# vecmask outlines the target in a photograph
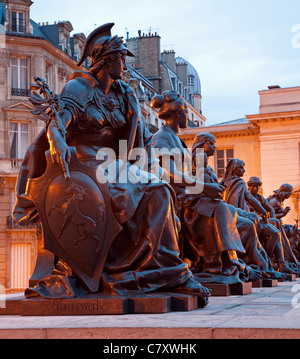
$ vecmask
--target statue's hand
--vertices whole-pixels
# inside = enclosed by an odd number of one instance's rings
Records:
[[[260,221],[260,217],[254,212],[248,212],[247,217],[250,220],[254,223],[256,224],[257,223]]]
[[[223,197],[223,195],[224,187],[218,184],[212,183],[205,183],[203,193],[209,197],[213,199],[222,199]]]
[[[57,142],[50,141],[50,151],[52,162],[60,165],[64,173],[64,175],[66,179],[70,179],[69,168],[68,164],[69,164],[71,157],[71,152],[70,147],[65,143],[66,142],[62,140],[60,141],[55,141]]]

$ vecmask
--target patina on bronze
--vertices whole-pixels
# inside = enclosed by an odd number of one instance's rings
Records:
[[[261,241],[258,242],[258,247],[260,252],[266,259],[268,263],[268,268],[266,272],[269,274],[272,279],[280,279],[284,277],[286,273],[280,273],[274,270],[271,260],[272,253],[275,253],[275,248],[280,248],[281,243],[278,229],[275,228],[268,220],[268,209],[264,208],[264,205],[249,192],[247,185],[243,178],[245,171],[245,163],[241,160],[236,158],[229,161],[226,168],[225,179],[227,186],[224,194],[224,198],[226,202],[236,207],[244,210],[250,212],[250,208],[252,208],[255,214],[256,211],[258,217],[255,221],[256,227],[261,236]],[[262,240],[266,246],[266,250],[261,243]]]
[[[235,223],[231,226],[236,226],[242,243],[245,249],[245,253],[238,252],[239,258],[246,262],[247,265],[250,266],[249,275],[249,280],[256,280],[258,276],[259,271],[251,268],[251,265],[260,268],[261,271],[266,271],[268,267],[266,259],[258,250],[258,236],[254,222],[257,220],[258,216],[249,212],[225,203],[227,209],[231,212]],[[214,136],[209,133],[201,133],[196,136],[192,149],[193,165],[193,170],[195,173],[197,160],[197,149],[203,149],[204,153],[207,158],[213,156],[216,150],[216,141]],[[205,161],[204,174],[204,180],[208,183],[219,183],[216,175],[213,169],[208,165],[208,161]],[[220,183],[221,183],[225,190],[227,186],[224,178]]]
[[[104,162],[96,155],[100,149],[109,148],[117,154],[116,164],[125,172],[130,171],[131,165],[119,151],[119,140],[127,140],[127,156],[133,148],[141,148],[148,152],[152,150],[152,135],[146,128],[134,91],[121,80],[125,67],[126,55],[132,56],[120,37],[110,35],[113,24],[106,24],[95,30],[88,38],[79,65],[89,56],[92,63],[89,71],[77,71],[72,75],[59,96],[57,111],[46,110],[46,127],[28,150],[20,171],[17,188],[17,201],[14,211],[14,217],[21,225],[30,221],[42,221],[44,244],[30,288],[26,292],[27,297],[38,296],[52,298],[72,298],[88,293],[107,293],[115,295],[130,295],[150,293],[157,291],[174,291],[207,298],[211,293],[195,279],[188,267],[179,257],[177,220],[175,215],[173,190],[168,184],[158,178],[160,174],[158,161],[149,156],[146,166],[157,180],[134,183],[117,180],[103,185],[97,182],[97,167]],[[36,114],[42,116],[41,98],[33,93],[37,105]]]
[[[279,271],[284,273],[291,274],[297,274],[300,269],[295,269],[296,259],[293,254],[287,235],[282,224],[281,220],[277,219],[274,208],[270,204],[269,200],[264,198],[259,192],[261,190],[262,184],[261,180],[257,177],[251,177],[247,183],[249,191],[253,197],[257,199],[267,212],[269,218],[267,223],[260,222],[260,237],[262,240],[263,245],[266,251],[270,258],[273,256]],[[293,262],[289,264],[284,257],[292,258]],[[270,250],[269,245],[272,246],[273,242],[275,244],[274,248]],[[250,207],[250,211],[255,211],[251,205]],[[278,233],[277,235],[275,229],[276,229]],[[271,240],[273,236],[274,240]]]
[[[165,125],[154,135],[154,146],[162,163],[170,177],[170,181],[177,198],[177,214],[181,222],[181,256],[192,263],[192,270],[195,276],[203,283],[215,283],[230,284],[249,279],[249,273],[251,269],[238,259],[237,252],[245,253],[235,221],[236,210],[231,211],[228,205],[222,200],[223,186],[216,181],[205,181],[202,193],[191,194],[189,190],[190,186],[200,181],[192,172],[188,173],[177,166],[172,155],[177,148],[178,156],[182,156],[183,160],[177,163],[192,163],[192,158],[186,145],[178,136],[179,128],[187,128],[187,104],[176,92],[166,91],[161,95],[157,95],[152,100],[151,106],[159,109],[158,116],[165,121]],[[260,275],[260,271],[253,271],[252,275],[257,279]]]

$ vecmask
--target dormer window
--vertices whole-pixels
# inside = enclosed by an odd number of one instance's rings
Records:
[[[194,85],[194,76],[189,76],[188,79],[188,85]]]
[[[25,13],[23,12],[16,11],[12,11],[12,31],[20,33],[25,33],[26,31],[25,17]]]

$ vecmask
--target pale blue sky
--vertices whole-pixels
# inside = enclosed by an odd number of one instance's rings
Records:
[[[133,0],[127,1],[109,0],[35,0],[31,8],[31,18],[37,22],[68,20],[72,23],[75,33],[82,32],[88,35],[95,27],[108,22],[114,22],[113,34],[125,37],[127,28],[131,36],[137,36],[137,31],[147,32],[151,28],[152,32],[157,31],[161,38],[162,50],[171,48],[176,51],[176,55],[187,59],[197,70],[201,79],[203,102],[203,113],[207,118],[207,125],[244,117],[245,115],[258,113],[259,103],[258,91],[265,89],[270,85],[279,85],[283,87],[300,86],[300,37],[299,48],[293,47],[292,42],[296,33],[292,32],[293,26],[300,23],[300,0],[294,0],[183,0],[155,0],[147,1]]]

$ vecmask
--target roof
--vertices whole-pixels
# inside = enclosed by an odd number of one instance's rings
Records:
[[[246,124],[250,124],[250,123],[247,118],[242,118],[234,120],[233,120],[219,123],[211,125],[210,127],[233,125]]]
[[[47,39],[44,33],[40,30],[40,26],[34,21],[31,19],[30,18],[30,22],[33,28],[33,35],[39,37],[46,39]]]
[[[153,85],[151,81],[149,80],[139,72],[136,70],[131,66],[129,68],[130,73],[133,78],[137,78],[143,82],[149,87],[155,91]]]
[[[4,3],[0,3],[0,23],[1,25],[5,25],[6,17],[6,7]]]
[[[175,63],[183,63],[187,64],[188,77],[189,76],[193,76],[194,78],[194,83],[193,85],[189,85],[190,91],[191,89],[192,94],[196,94],[201,95],[201,83],[199,75],[195,68],[191,65],[188,61],[181,57],[176,57],[175,61],[177,62]]]

